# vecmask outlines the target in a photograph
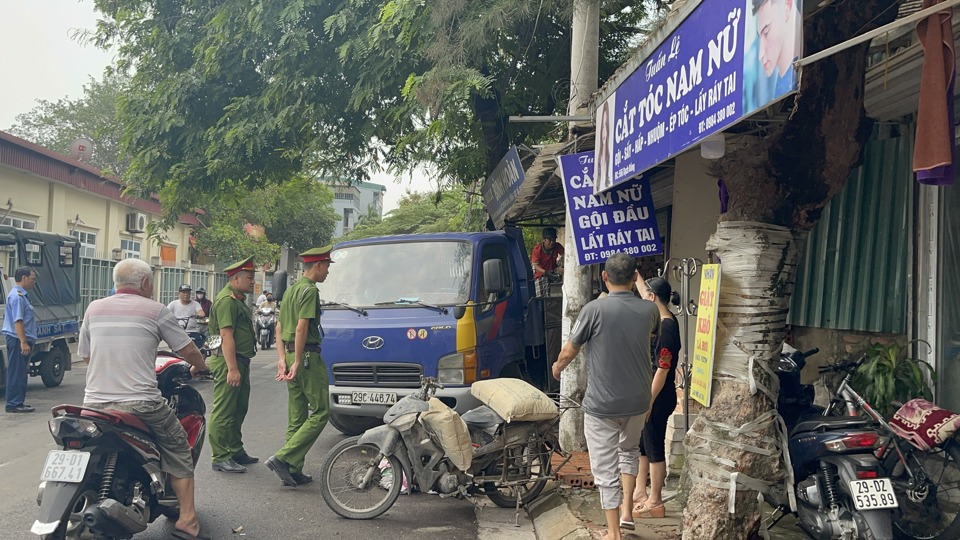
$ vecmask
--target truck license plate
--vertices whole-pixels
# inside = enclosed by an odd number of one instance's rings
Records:
[[[396,393],[378,392],[352,392],[352,402],[355,404],[361,404],[366,403],[373,404],[392,405],[396,403],[397,397]]]
[[[54,450],[49,452],[41,474],[41,481],[52,481],[72,483],[78,483],[82,481],[90,458],[90,453],[86,452],[68,451]]]
[[[885,478],[877,478],[879,479],[859,480],[850,481],[850,490],[856,510],[870,510],[877,509],[894,508],[898,507],[898,503],[892,487],[891,479]]]

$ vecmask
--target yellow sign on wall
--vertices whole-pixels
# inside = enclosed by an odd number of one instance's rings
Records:
[[[690,389],[690,395],[698,402],[709,408],[711,398],[712,380],[719,301],[719,297],[721,270],[719,264],[707,264],[702,267],[702,275],[697,310],[697,323],[694,343]]]

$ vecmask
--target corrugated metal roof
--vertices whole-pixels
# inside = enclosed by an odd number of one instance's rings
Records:
[[[913,180],[911,169],[912,142],[910,136],[869,142],[862,166],[852,174],[844,189],[828,203],[819,222],[811,232],[797,276],[788,323],[800,326],[891,333],[905,333],[908,293],[907,273],[910,196]]]

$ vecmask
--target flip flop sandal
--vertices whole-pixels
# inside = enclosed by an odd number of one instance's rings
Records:
[[[173,537],[182,540],[211,540],[210,536],[206,535],[200,530],[195,536],[185,531],[175,530],[172,534]]]
[[[635,530],[635,522],[631,521],[628,521],[621,519],[619,525],[621,529],[623,529],[631,531]]]
[[[644,505],[640,511],[634,511],[632,515],[636,519],[665,518],[665,508],[662,503],[652,507],[647,507]]]

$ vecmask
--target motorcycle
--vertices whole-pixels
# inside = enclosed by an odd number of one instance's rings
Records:
[[[261,350],[268,350],[275,340],[276,316],[276,308],[265,307],[257,309],[256,326],[257,341]]]
[[[114,410],[92,409],[74,405],[59,405],[52,409],[53,418],[49,422],[50,432],[61,450],[50,450],[43,467],[37,500],[41,510],[30,532],[49,540],[86,539],[105,540],[127,538],[142,531],[161,514],[176,520],[179,515],[179,505],[167,475],[160,470],[160,450],[150,429],[133,414]],[[185,382],[190,379],[190,365],[174,353],[158,352],[155,370],[161,394],[177,415],[187,434],[195,466],[201,453],[206,427],[204,400],[198,392]]]
[[[206,316],[202,318],[192,315],[188,317],[178,317],[177,320],[178,324],[185,330],[187,334],[198,348],[203,352],[206,339],[205,330],[209,320]],[[199,332],[195,331],[188,331],[189,321],[195,318],[203,331]],[[209,356],[209,354],[205,354],[205,356]]]
[[[874,453],[886,442],[869,420],[847,417],[826,417],[812,405],[812,387],[800,384],[800,372],[808,357],[820,351],[786,351],[786,347],[775,368],[781,385],[778,410],[788,429],[788,453],[792,475],[792,485],[777,485],[764,493],[764,498],[778,513],[766,529],[770,529],[787,513],[797,516],[797,525],[811,538],[818,540],[844,539],[885,540],[893,538],[891,513],[900,505],[891,480],[887,477]]]
[[[407,484],[415,490],[462,498],[483,494],[499,507],[513,508],[528,504],[539,496],[551,475],[551,454],[560,452],[557,437],[558,418],[533,422],[516,421],[508,423],[489,407],[484,405],[465,413],[462,418],[468,429],[472,448],[472,461],[466,470],[460,470],[446,453],[437,437],[422,425],[421,415],[430,409],[428,402],[437,389],[444,388],[435,378],[422,377],[420,390],[397,401],[383,417],[385,425],[372,428],[361,436],[344,440],[330,451],[321,464],[319,485],[324,500],[335,513],[350,519],[373,519],[392,507]]]

